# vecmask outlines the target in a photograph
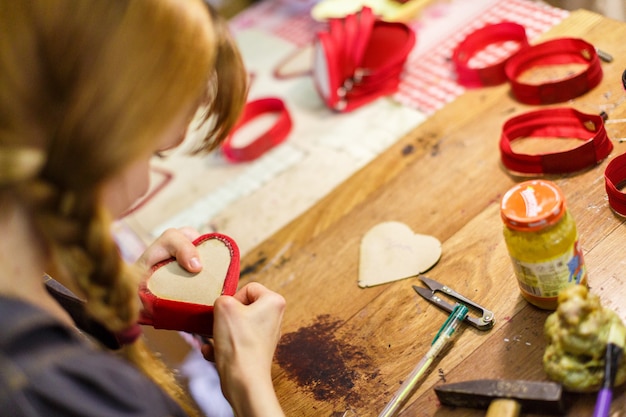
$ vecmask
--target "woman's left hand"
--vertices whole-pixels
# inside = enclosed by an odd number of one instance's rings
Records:
[[[171,228],[162,233],[145,251],[135,263],[142,270],[147,272],[156,264],[172,257],[176,258],[177,262],[186,270],[193,273],[202,271],[202,266],[197,248],[191,243],[200,236],[199,232],[192,228],[183,228],[177,229]]]

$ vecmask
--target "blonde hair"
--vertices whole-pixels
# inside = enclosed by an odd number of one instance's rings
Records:
[[[187,106],[197,102],[204,111],[203,121],[212,124],[204,140],[195,147],[194,152],[210,151],[219,145],[235,122],[245,101],[246,79],[242,61],[223,21],[201,0],[118,0],[114,1],[60,0],[0,0],[0,200],[13,199],[27,211],[49,257],[51,273],[85,297],[89,314],[113,331],[124,330],[137,320],[137,272],[125,265],[110,234],[111,219],[98,198],[100,186],[154,146],[154,138]],[[162,365],[155,366],[155,358],[140,342],[129,348],[128,357],[183,404],[185,395]]]

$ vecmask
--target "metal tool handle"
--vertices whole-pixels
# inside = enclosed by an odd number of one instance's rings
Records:
[[[490,310],[487,310],[483,307],[475,303],[474,302],[448,287],[443,285],[439,290],[460,301],[482,312],[482,317],[477,319],[473,319],[477,322],[477,327],[481,328],[490,327],[493,325],[493,321],[494,315]]]

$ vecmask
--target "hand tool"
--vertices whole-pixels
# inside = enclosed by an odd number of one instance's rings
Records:
[[[565,409],[562,385],[552,382],[542,382],[514,380],[481,379],[435,386],[434,390],[441,404],[455,407],[488,408],[486,417],[517,417],[521,411],[526,413],[557,414],[562,413]]]
[[[467,315],[465,319],[468,323],[480,330],[488,330],[492,328],[495,323],[495,318],[493,313],[480,305],[467,298],[443,284],[424,276],[419,276],[420,280],[428,287],[428,289],[414,285],[413,288],[416,292],[430,302],[448,312],[452,311],[454,306],[437,295],[437,293],[443,293],[472,309],[480,312],[481,317],[474,317]]]
[[[626,335],[625,327],[612,324],[609,333],[607,343],[605,358],[605,366],[602,386],[598,394],[593,416],[596,417],[607,417],[610,411],[612,398],[612,391],[618,369],[618,365],[623,352]]]
[[[379,417],[391,417],[395,415],[413,393],[419,381],[435,358],[443,349],[454,335],[459,325],[465,318],[468,312],[468,308],[460,304],[456,304],[451,313],[436,335],[428,351],[409,375],[400,387],[391,400],[379,415]]]

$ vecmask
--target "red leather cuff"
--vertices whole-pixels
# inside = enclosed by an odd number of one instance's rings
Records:
[[[626,181],[626,154],[622,154],[610,161],[605,170],[605,187],[607,194],[610,207],[617,213],[623,216],[626,216],[626,194],[619,189]]]
[[[599,84],[603,75],[599,58],[595,49],[592,45],[581,39],[571,38],[560,38],[551,40],[522,49],[508,60],[505,65],[505,72],[510,83],[513,94],[519,102],[530,104],[547,104],[563,102],[579,96],[590,90]],[[567,64],[578,63],[588,65],[585,70],[572,76],[557,81],[538,84],[528,84],[518,81],[519,76],[530,68],[538,66]]]
[[[532,174],[558,174],[575,172],[595,165],[608,156],[613,149],[613,145],[607,135],[602,116],[586,114],[570,108],[553,108],[529,112],[509,119],[503,126],[500,142],[501,159],[504,166],[511,171],[519,173]],[[585,143],[568,151],[536,155],[532,155],[515,153],[511,147],[511,142],[517,139],[527,137],[554,138],[578,138]]]
[[[509,41],[516,41],[519,45],[519,50],[529,46],[524,26],[511,22],[500,23],[488,25],[475,31],[470,34],[457,46],[453,52],[452,59],[457,75],[457,82],[462,85],[470,88],[495,85],[503,83],[507,80],[504,68],[508,58],[489,66],[478,68],[473,68],[468,65],[471,58],[489,45]]]
[[[281,99],[271,97],[269,98],[264,98],[249,102],[246,104],[242,115],[238,122],[222,145],[221,149],[225,158],[231,162],[242,162],[254,160],[259,157],[273,147],[283,142],[288,135],[292,127],[292,122],[291,117],[284,103]],[[232,143],[233,137],[241,127],[255,118],[268,113],[277,113],[277,119],[273,126],[248,145],[241,147],[234,147]]]

